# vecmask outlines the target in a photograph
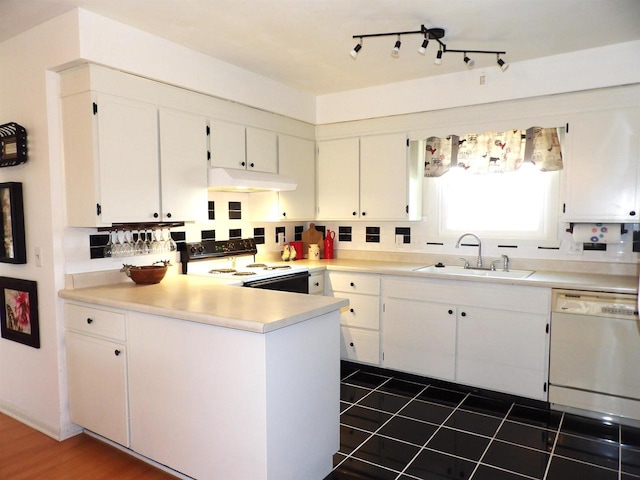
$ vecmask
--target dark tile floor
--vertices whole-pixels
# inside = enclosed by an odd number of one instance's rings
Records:
[[[508,399],[449,389],[456,387],[430,384],[428,379],[398,375],[345,362],[342,366],[341,399],[341,449],[334,457],[334,471],[324,480],[385,479],[408,480],[412,479],[501,480],[625,480],[640,479],[640,429],[550,410],[541,402],[534,405],[519,404]]]

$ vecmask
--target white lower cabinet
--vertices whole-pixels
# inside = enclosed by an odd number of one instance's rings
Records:
[[[309,278],[309,294],[316,295],[324,295],[324,271],[317,273],[312,273]]]
[[[406,299],[387,298],[384,302],[383,325],[383,362],[385,367],[452,381],[455,380],[456,329],[456,320],[455,309],[443,304]]]
[[[66,344],[69,408],[71,421],[91,431],[127,447],[129,446],[129,419],[127,399],[127,350],[124,342],[124,314],[107,310],[72,304],[65,305],[66,336]]]
[[[327,272],[326,295],[349,299],[349,306],[342,309],[340,317],[341,331],[341,342],[340,349],[342,359],[376,365],[380,364],[380,275],[340,272]]]
[[[547,400],[550,299],[551,291],[547,288],[484,283],[392,277],[383,280],[383,309],[381,330],[383,367],[424,375],[468,385],[541,400]]]

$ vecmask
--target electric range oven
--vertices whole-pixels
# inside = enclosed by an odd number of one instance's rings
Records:
[[[295,261],[270,264],[256,263],[257,246],[253,238],[246,239],[234,239],[222,241],[209,240],[193,243],[187,243],[180,252],[183,274],[204,276],[218,283],[248,287],[309,294],[308,285],[309,271],[308,267],[298,266]]]

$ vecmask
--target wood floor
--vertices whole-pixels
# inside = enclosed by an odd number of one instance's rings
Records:
[[[130,455],[85,434],[78,435],[63,442],[59,442],[5,415],[0,414],[0,480],[35,480],[39,479],[54,480],[87,480],[111,479],[126,480],[133,479],[156,480],[176,480],[176,477],[145,463]]]

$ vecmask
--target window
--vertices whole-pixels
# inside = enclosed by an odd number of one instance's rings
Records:
[[[553,240],[557,238],[559,172],[541,172],[531,165],[526,165],[516,171],[500,174],[472,174],[454,168],[441,177],[426,179],[430,201],[430,217],[435,220],[438,236],[453,237],[470,231],[484,237],[511,239]]]

